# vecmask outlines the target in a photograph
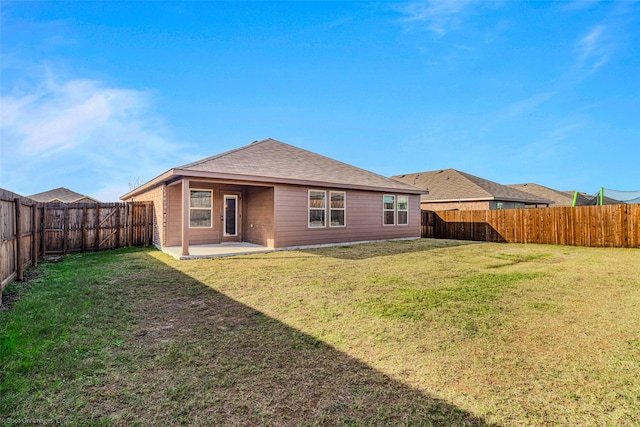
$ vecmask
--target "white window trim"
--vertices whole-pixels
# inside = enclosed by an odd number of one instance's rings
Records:
[[[388,194],[383,194],[382,215],[382,222],[383,226],[387,227],[390,226],[395,226],[396,224],[396,202],[397,200],[396,195]],[[385,197],[393,197],[393,209],[386,209],[385,206]],[[386,212],[393,212],[394,217],[393,218],[393,223],[389,224],[385,223]]]
[[[346,198],[347,191],[329,191],[329,200],[328,207],[329,213],[328,218],[329,228],[342,228],[346,227],[347,221],[346,214],[347,196]],[[342,193],[344,196],[344,208],[331,208],[331,195],[334,193]],[[331,214],[333,210],[337,211],[341,210],[345,213],[343,215],[343,219],[344,225],[332,225],[331,220]]]
[[[308,228],[319,229],[326,228],[327,224],[327,191],[318,189],[309,189],[307,199],[308,204],[307,215],[307,224]],[[320,211],[322,208],[312,208],[310,205],[311,198],[310,197],[312,191],[315,192],[320,192],[324,193],[324,225],[311,225],[310,219],[310,215],[311,209]]]
[[[198,229],[213,228],[213,190],[209,189],[195,188],[189,188],[189,228]],[[200,208],[191,206],[191,191],[205,191],[210,193],[211,206],[208,208]],[[208,226],[191,226],[191,210],[209,210],[211,213],[211,224]]]
[[[223,235],[226,237],[233,237],[238,236],[238,195],[231,195],[227,194],[223,196]],[[235,218],[236,216],[234,234],[227,234],[226,229],[226,213],[227,211],[224,205],[227,199],[235,199]]]
[[[408,226],[409,224],[409,205],[410,199],[408,195],[396,195],[396,205],[395,205],[397,210],[396,216],[396,224],[399,226]],[[398,209],[399,197],[406,197],[407,203],[407,208],[406,210],[402,210]],[[407,222],[402,224],[399,223],[399,217],[398,213],[400,212],[406,212],[407,214]]]

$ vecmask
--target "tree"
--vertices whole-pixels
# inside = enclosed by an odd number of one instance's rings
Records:
[[[130,191],[131,191],[141,186],[143,182],[143,178],[141,176],[137,176],[133,181],[129,181],[128,184]]]

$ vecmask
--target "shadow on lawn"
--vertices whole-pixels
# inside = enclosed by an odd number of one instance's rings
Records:
[[[92,390],[92,404],[105,407],[119,423],[138,422],[143,424],[160,422],[196,425],[272,425],[276,426],[323,425],[443,425],[487,426],[487,422],[455,406],[414,389],[296,329],[223,295],[179,271],[144,253],[145,269],[113,284],[119,287],[133,310],[135,319],[125,345],[120,349],[122,357],[129,358],[129,371]]]

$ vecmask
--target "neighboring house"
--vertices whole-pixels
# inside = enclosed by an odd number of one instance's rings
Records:
[[[240,148],[171,169],[121,197],[125,201],[153,201],[155,213],[155,244],[160,247],[181,246],[183,255],[188,255],[188,245],[214,244],[225,242],[248,242],[274,248],[402,238],[419,238],[421,225],[419,198],[422,191],[413,186],[271,139],[265,139]]]
[[[529,193],[535,196],[550,200],[554,203],[550,206],[573,206],[575,197],[575,206],[582,206],[599,205],[599,195],[589,195],[583,192],[569,191],[559,191],[534,183],[526,183],[524,184],[517,184],[507,185],[510,187],[525,192]],[[621,203],[622,202],[604,196],[603,200],[603,204],[608,205]]]
[[[552,206],[572,206],[575,192],[564,192],[560,191],[534,183],[525,183],[523,184],[510,184],[509,187],[525,192],[537,197],[549,200],[553,202]],[[579,205],[587,204],[585,199],[581,194],[577,201]]]
[[[415,186],[427,192],[421,196],[421,209],[426,210],[488,210],[539,207],[546,207],[552,202],[544,198],[535,196],[501,184],[453,169],[442,170],[399,175],[391,177],[401,182]]]
[[[73,191],[63,187],[31,195],[27,197],[38,202],[57,203],[100,203],[99,201],[93,198]]]

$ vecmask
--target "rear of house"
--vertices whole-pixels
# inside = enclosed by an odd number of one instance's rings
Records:
[[[156,220],[154,240],[158,247],[182,246],[183,255],[188,255],[188,246],[232,242],[247,242],[274,248],[420,237],[420,189],[272,139],[268,139],[170,170],[122,197],[125,201],[153,200]]]

